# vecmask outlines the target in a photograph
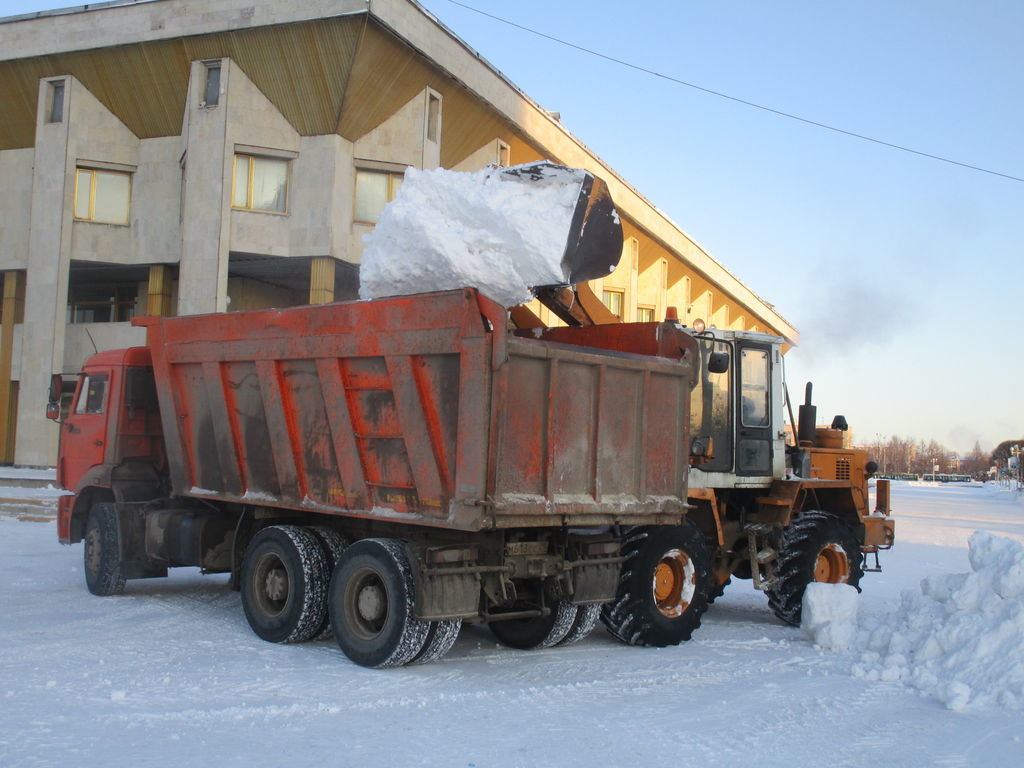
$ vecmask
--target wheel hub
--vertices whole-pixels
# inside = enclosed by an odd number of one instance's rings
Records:
[[[285,600],[287,596],[288,586],[287,572],[282,568],[273,568],[268,571],[265,580],[265,588],[268,598],[273,601],[281,601]]]
[[[288,600],[290,589],[290,580],[286,566],[275,553],[269,552],[263,554],[257,562],[253,576],[254,597],[261,611],[268,617],[277,617],[285,608]]]
[[[849,559],[844,549],[838,543],[830,543],[819,551],[815,565],[814,581],[821,583],[845,583],[849,580],[850,570]]]
[[[655,569],[652,588],[656,606],[661,613],[668,618],[678,618],[688,609],[696,588],[696,572],[692,562],[686,553],[678,549],[672,549],[664,554]]]
[[[357,601],[357,605],[360,616],[364,621],[376,623],[382,619],[386,612],[386,598],[380,586],[371,584],[364,587],[360,590]]]

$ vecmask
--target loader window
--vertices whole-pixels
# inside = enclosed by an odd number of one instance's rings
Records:
[[[733,439],[731,417],[731,369],[723,373],[711,373],[708,369],[708,362],[712,352],[723,352],[731,357],[731,344],[706,338],[698,338],[700,356],[700,378],[691,395],[691,435],[696,436],[710,436],[714,443],[714,459],[698,466],[702,471],[729,471],[732,467]]]
[[[745,348],[741,350],[741,379],[742,383],[741,400],[741,422],[744,427],[769,427],[768,376],[768,354],[766,350]]]
[[[105,399],[108,377],[104,375],[85,375],[83,378],[74,412],[76,414],[102,414],[104,410]]]

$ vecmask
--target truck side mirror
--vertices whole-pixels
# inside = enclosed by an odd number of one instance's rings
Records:
[[[46,408],[46,418],[50,420],[59,420],[61,413],[61,400],[63,384],[61,374],[53,374],[51,378],[48,397],[48,402]]]
[[[710,354],[708,361],[707,369],[710,373],[717,374],[725,373],[729,369],[730,361],[728,352],[722,351],[715,351]]]

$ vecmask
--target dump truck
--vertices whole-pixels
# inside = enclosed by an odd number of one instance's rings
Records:
[[[680,619],[696,629],[707,606],[719,596],[733,577],[752,580],[755,588],[764,592],[774,613],[786,623],[800,624],[803,594],[810,582],[845,583],[858,588],[864,572],[880,570],[879,552],[893,547],[896,523],[891,517],[889,480],[876,479],[873,501],[869,486],[878,466],[863,449],[844,447],[847,419],[837,415],[828,427],[817,426],[811,384],[806,384],[804,404],[799,406],[799,421],[794,419],[783,375],[782,338],[759,332],[705,328],[702,321],[685,330],[698,345],[698,382],[693,391],[688,428],[691,444],[687,521],[701,531],[702,539],[683,551],[666,545],[663,552],[634,553],[627,533],[622,550],[639,582],[646,579],[665,595],[673,591],[687,567],[696,577]],[[562,305],[559,315],[571,328],[542,328],[539,319],[521,314],[519,322],[537,338],[558,341],[574,336],[596,346],[642,350],[647,324],[594,325],[596,321],[607,322],[584,285],[576,289],[548,293]],[[620,633],[614,602],[603,608],[605,622],[615,635]],[[675,308],[668,308],[668,322],[678,322]],[[792,430],[786,431],[785,416],[788,411]],[[594,307],[592,314],[579,310],[582,306]],[[589,327],[591,336],[579,336]]]
[[[686,519],[690,404],[699,364],[698,342],[675,322],[649,324],[637,333],[635,349],[594,342],[600,329],[582,327],[551,340],[518,329],[510,311],[471,287],[447,291],[304,307],[132,320],[147,331],[146,346],[100,352],[85,362],[66,413],[60,407],[61,377],[53,377],[48,415],[60,422],[58,482],[74,494],[60,499],[57,534],[62,543],[83,542],[87,589],[102,596],[120,594],[128,580],[166,576],[169,568],[189,566],[230,576],[251,629],[268,642],[295,642],[332,636],[350,660],[368,667],[390,667],[438,659],[452,647],[463,621],[486,623],[501,642],[520,649],[576,643],[595,626],[603,605],[613,603],[617,636],[633,644],[668,645],[690,637],[686,611],[700,574],[682,554],[674,583],[658,587],[622,568],[629,557],[684,551],[701,537]],[[621,228],[603,183],[586,175],[565,247],[566,284],[609,272],[621,252]],[[539,296],[558,296],[567,285],[537,286]]]

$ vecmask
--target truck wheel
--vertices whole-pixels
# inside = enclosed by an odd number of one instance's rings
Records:
[[[566,637],[575,622],[579,607],[566,600],[559,600],[547,616],[534,617],[492,622],[489,626],[492,632],[499,641],[510,647],[527,650],[547,648],[558,644]]]
[[[807,585],[812,582],[846,583],[859,589],[859,582],[863,574],[860,547],[852,528],[835,516],[826,512],[814,510],[805,512],[783,531],[776,568],[776,582],[766,590],[770,606],[779,618],[790,624],[800,625],[802,601]]]
[[[597,604],[578,606],[576,617],[566,636],[556,644],[560,646],[566,646],[574,644],[588,636],[599,621],[602,606]]]
[[[259,637],[270,642],[291,643],[309,640],[319,631],[324,621],[327,585],[329,579],[325,555],[315,535],[307,529],[292,525],[280,525],[264,528],[255,535],[246,550],[242,563],[241,598],[244,611],[251,628]]]
[[[625,558],[616,599],[602,608],[601,619],[612,634],[627,644],[660,647],[675,645],[690,638],[706,609],[711,567],[710,555],[703,535],[691,522],[680,526],[656,526],[635,528],[628,533],[622,543],[621,552]]]
[[[443,657],[453,646],[459,634],[462,623],[460,619],[431,621],[427,639],[422,649],[412,659],[408,664],[425,664]]]
[[[322,548],[326,562],[328,583],[342,554],[350,543],[345,537],[333,529],[325,526],[312,526],[308,529],[315,535]],[[317,640],[326,640],[333,637],[325,600],[325,608],[321,627],[313,637]]]
[[[121,594],[124,589],[126,580],[121,567],[119,547],[119,531],[116,511],[113,503],[105,502],[97,502],[92,505],[86,527],[84,541],[84,568],[87,587],[92,594],[102,596]]]
[[[416,657],[427,642],[432,622],[414,619],[415,593],[412,570],[404,545],[396,539],[363,539],[349,546],[342,555],[331,581],[329,601],[330,622],[338,645],[351,660],[362,666],[380,668],[401,666]]]

